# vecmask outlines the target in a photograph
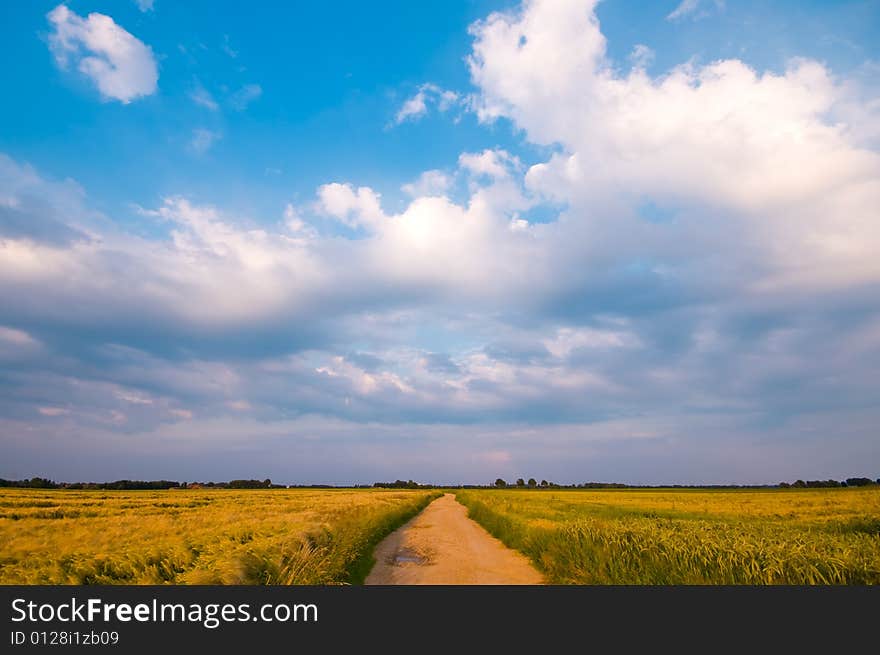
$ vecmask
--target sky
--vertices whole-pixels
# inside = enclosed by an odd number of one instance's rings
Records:
[[[880,1],[574,0],[294,3],[171,2],[167,0],[34,1],[0,8],[0,227],[0,478],[48,477],[61,481],[132,479],[217,480],[256,478],[291,484],[356,484],[400,478],[439,483],[487,483],[498,477],[642,484],[757,484],[880,474]]]

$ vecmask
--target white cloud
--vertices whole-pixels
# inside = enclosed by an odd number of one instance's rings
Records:
[[[283,213],[283,224],[289,234],[288,238],[299,244],[304,244],[318,237],[317,231],[302,217],[300,210],[291,203],[288,203],[285,207]]]
[[[419,197],[401,214],[381,219],[366,239],[299,241],[180,198],[169,198],[150,214],[171,224],[171,239],[153,242],[110,234],[90,244],[49,247],[12,239],[0,245],[0,301],[11,315],[38,313],[42,324],[91,326],[87,338],[100,341],[128,336],[131,321],[150,328],[157,344],[172,342],[188,349],[219,341],[233,351],[227,361],[200,361],[195,354],[182,359],[151,355],[118,346],[102,346],[101,383],[70,379],[62,361],[61,375],[33,378],[24,388],[39,388],[41,407],[74,406],[76,427],[85,434],[94,426],[123,424],[133,433],[191,418],[177,410],[230,420],[230,415],[251,416],[264,427],[257,445],[271,439],[267,432],[289,435],[288,417],[315,414],[385,432],[412,420],[417,442],[424,448],[425,424],[471,423],[487,426],[497,437],[479,450],[511,451],[520,435],[546,447],[560,421],[573,423],[557,446],[570,457],[584,440],[652,439],[703,426],[681,412],[673,421],[664,413],[685,404],[702,409],[718,423],[718,407],[736,406],[751,415],[767,403],[774,374],[820,381],[843,370],[852,389],[862,386],[876,368],[877,323],[859,326],[857,340],[849,330],[803,342],[795,330],[765,338],[749,336],[746,354],[732,348],[724,326],[742,319],[742,307],[713,317],[713,302],[693,310],[709,319],[696,325],[668,306],[657,315],[595,320],[591,327],[557,318],[547,319],[533,303],[558,293],[577,275],[603,276],[582,243],[573,243],[583,260],[576,266],[564,257],[556,263],[561,243],[574,242],[577,215],[526,235],[510,234],[506,214],[497,210],[486,187],[475,190],[464,206],[439,197]],[[449,331],[449,314],[464,322],[454,329],[474,347],[457,348],[445,366],[429,366],[424,352],[413,346],[413,335],[429,326],[432,333]],[[379,199],[371,189],[340,186],[327,197],[330,208],[345,215],[378,209]],[[230,345],[242,332],[270,345],[273,325],[293,353],[239,356]],[[332,332],[331,345],[306,349],[296,345],[296,330],[312,324]],[[338,352],[352,342],[389,344],[360,360]],[[592,289],[578,291],[573,298],[615,294],[601,278]],[[661,343],[665,331],[695,343],[682,351]],[[509,312],[523,313],[540,323],[529,328],[503,318]],[[822,352],[817,366],[799,355],[804,352]],[[223,443],[240,444],[241,436],[228,432]],[[638,285],[621,295],[645,295]],[[197,433],[216,435],[199,423]],[[294,207],[285,218],[299,220]]]
[[[332,183],[321,186],[318,190],[319,205],[323,212],[352,227],[361,226],[375,226],[385,218],[380,203],[380,196],[368,187],[361,187],[356,190],[349,184]]]
[[[697,20],[708,15],[710,10],[704,6],[710,2],[717,9],[722,9],[724,6],[724,0],[694,0],[682,0],[678,6],[667,16],[667,20],[673,21],[680,20],[690,16],[693,20]]]
[[[537,0],[514,12],[496,13],[471,28],[476,40],[470,62],[481,120],[508,117],[535,143],[558,146],[561,152],[529,169],[525,180],[530,191],[568,205],[569,242],[583,238],[597,258],[613,252],[618,259],[671,260],[677,268],[696,261],[709,265],[703,253],[720,249],[715,269],[701,272],[706,278],[742,272],[736,279],[745,288],[826,288],[878,280],[880,264],[874,254],[880,246],[880,229],[872,218],[880,201],[880,157],[854,138],[859,132],[833,118],[838,101],[848,95],[824,66],[811,60],[793,60],[784,74],[758,73],[739,60],[717,61],[702,67],[683,64],[654,79],[637,66],[626,76],[617,75],[605,56],[605,42],[590,1],[550,2]],[[678,208],[676,221],[656,230],[638,220],[637,207],[643,197]],[[561,249],[571,251],[573,264],[585,255],[560,242]]]
[[[342,379],[351,386],[350,391],[360,395],[369,396],[385,391],[398,392],[407,394],[414,393],[414,389],[402,380],[399,375],[389,371],[385,371],[378,373],[370,373],[355,365],[340,356],[332,356],[326,364],[315,369],[316,374]]]
[[[521,170],[522,165],[519,159],[503,149],[487,149],[479,153],[462,153],[459,157],[459,166],[475,175],[484,175],[494,179],[500,179],[508,177],[512,171]]]
[[[285,224],[291,232],[299,232],[304,229],[306,224],[301,218],[296,208],[289,202],[285,207],[283,214]]]
[[[438,108],[441,112],[445,112],[461,100],[459,94],[453,91],[449,90],[438,89],[436,91],[438,94],[437,102]]]
[[[443,195],[447,192],[453,182],[448,175],[440,170],[433,169],[433,170],[424,171],[415,182],[406,184],[401,187],[402,191],[412,197]]]
[[[424,116],[427,112],[427,106],[425,100],[425,94],[423,90],[419,90],[415,95],[405,101],[395,116],[395,122],[399,124],[409,120],[413,120]]]
[[[229,97],[229,102],[233,109],[237,111],[244,111],[249,105],[260,97],[263,92],[262,87],[258,84],[248,84],[243,86]]]
[[[643,69],[649,67],[654,60],[655,54],[653,50],[644,44],[637,44],[633,49],[633,50],[629,57],[634,67]]]
[[[700,4],[701,0],[682,0],[678,6],[667,16],[667,20],[676,20],[696,11]]]
[[[218,132],[202,128],[197,128],[193,130],[189,146],[193,152],[200,155],[205,153],[223,136]]]
[[[393,122],[398,125],[408,121],[417,121],[427,114],[430,106],[434,106],[441,112],[446,112],[461,101],[461,96],[454,91],[443,89],[431,83],[427,83],[420,86],[414,95],[406,100],[396,114]]]
[[[21,434],[12,409],[39,420],[41,408],[77,407],[78,434],[105,437],[122,422],[149,453],[157,436],[203,455],[202,435],[220,435],[214,444],[264,446],[274,462],[280,446],[346,437],[346,447],[327,450],[383,458],[410,444],[421,453],[432,444],[455,453],[508,453],[513,461],[570,462],[595,465],[593,444],[625,440],[658,441],[638,458],[653,470],[659,457],[692,457],[679,470],[719,460],[758,465],[814,454],[876,459],[876,373],[880,359],[878,224],[880,200],[877,99],[813,61],[796,60],[782,73],[760,73],[738,60],[679,66],[653,77],[640,65],[621,75],[607,57],[592,2],[533,0],[518,11],[495,14],[471,28],[475,39],[470,63],[481,120],[508,118],[538,152],[555,152],[529,168],[503,149],[461,154],[458,173],[467,176],[466,199],[449,199],[450,174],[430,170],[404,188],[413,198],[399,213],[385,213],[378,189],[340,182],[321,186],[315,204],[286,207],[281,216],[252,220],[175,196],[143,214],[167,223],[168,237],[141,238],[109,223],[88,223],[85,194],[74,185],[46,182],[32,169],[0,157],[0,300],[8,327],[0,331],[4,353],[41,338],[31,360],[12,372],[0,415],[0,434]],[[77,367],[83,378],[99,367],[102,380],[71,380],[69,358],[100,351],[102,364]],[[61,227],[83,222],[90,238],[48,238],[34,226]],[[315,234],[306,220],[328,216],[362,231]],[[639,216],[646,203],[661,207],[672,218],[656,223]],[[65,349],[66,358],[40,355],[73,339],[89,347]],[[129,391],[150,388],[152,404],[134,401]],[[779,436],[778,446],[744,447],[743,434],[765,444]],[[183,424],[193,411],[211,421]],[[468,448],[449,445],[466,431]],[[383,448],[377,435],[390,435],[394,445]],[[559,204],[538,208],[541,197]]]
[[[190,98],[198,105],[206,108],[212,111],[217,111],[219,107],[217,103],[209,91],[200,85],[196,85],[190,92]]]
[[[154,0],[135,0],[138,7],[141,12],[148,12],[154,9]]]
[[[49,37],[49,43],[57,63],[64,69],[71,64],[93,81],[104,98],[117,100],[126,104],[138,98],[154,94],[157,88],[158,74],[156,62],[151,49],[113,21],[110,16],[92,12],[84,19],[63,5],[59,5],[46,16],[54,29]]]
[[[553,356],[559,358],[566,358],[579,349],[602,349],[634,347],[638,344],[638,338],[627,331],[589,328],[567,328],[559,328],[553,337],[543,341],[544,345]]]

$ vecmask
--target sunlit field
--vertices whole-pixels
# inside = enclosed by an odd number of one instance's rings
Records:
[[[861,489],[773,490],[605,490],[598,491],[516,490],[483,490],[458,492],[457,499],[468,507],[469,515],[506,544],[527,554],[553,584],[880,584],[880,488]]]
[[[424,491],[341,490],[273,490],[59,491],[0,489],[0,584],[334,584],[357,583],[366,575],[372,563],[372,548],[381,538],[423,508],[436,494]]]

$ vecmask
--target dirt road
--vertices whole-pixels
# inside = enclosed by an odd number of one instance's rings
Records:
[[[464,584],[543,584],[543,577],[523,555],[506,547],[467,516],[467,509],[455,500],[453,494],[447,494],[429,504],[422,512],[382,541],[375,550],[376,564],[364,583],[370,585]]]

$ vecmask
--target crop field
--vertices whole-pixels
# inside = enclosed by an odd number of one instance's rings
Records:
[[[372,549],[379,540],[425,506],[437,493],[422,491],[344,490],[266,490],[106,491],[52,491],[3,488],[0,492],[0,584],[339,584],[360,582],[372,566]]]
[[[550,490],[470,490],[457,493],[457,499],[468,508],[468,515],[509,546],[525,553],[553,584],[880,584],[880,488],[860,489],[778,490],[631,490],[566,491]]]
[[[99,491],[4,489],[0,491],[0,584],[358,584],[370,570],[374,546],[386,535],[420,511],[441,492],[406,490],[240,490]],[[460,490],[454,492],[472,518],[505,543],[527,555],[551,584],[880,584],[880,487],[859,489],[755,490]]]

